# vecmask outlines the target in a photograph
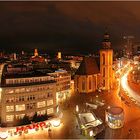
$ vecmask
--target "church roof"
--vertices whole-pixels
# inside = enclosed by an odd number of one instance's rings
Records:
[[[76,75],[89,75],[98,74],[99,72],[99,68],[95,59],[96,58],[90,57],[85,57],[81,63],[77,71],[76,70]]]

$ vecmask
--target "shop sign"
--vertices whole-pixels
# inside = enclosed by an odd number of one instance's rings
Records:
[[[22,131],[23,132],[34,129],[44,128],[42,127],[46,128],[50,126],[50,123],[42,122],[38,122],[40,123],[34,123],[29,125],[18,127],[16,127],[16,131],[17,133]]]

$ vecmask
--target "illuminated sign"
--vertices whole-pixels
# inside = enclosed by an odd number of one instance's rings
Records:
[[[41,122],[37,123],[34,123],[29,125],[18,127],[16,127],[16,132],[24,131],[24,132],[28,130],[37,129],[45,127],[45,128],[49,127],[49,123],[46,124],[46,122]]]

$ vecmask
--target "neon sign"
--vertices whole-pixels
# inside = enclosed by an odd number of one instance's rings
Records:
[[[29,125],[18,127],[16,127],[16,131],[17,133],[23,131],[21,132],[25,131],[24,132],[28,130],[37,129],[45,127],[46,128],[50,126],[50,124],[45,122],[41,122],[37,123],[34,123]]]

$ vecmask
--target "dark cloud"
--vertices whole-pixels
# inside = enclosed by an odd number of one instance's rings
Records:
[[[139,10],[140,2],[0,2],[0,48],[10,51],[19,50],[33,50],[34,48],[38,48],[47,52],[60,50],[64,52],[92,52],[99,49],[101,46],[101,42],[106,26],[111,34],[111,40],[114,48],[121,46],[122,40],[123,35],[135,35],[138,39],[140,36],[139,28],[140,20],[140,15]]]

